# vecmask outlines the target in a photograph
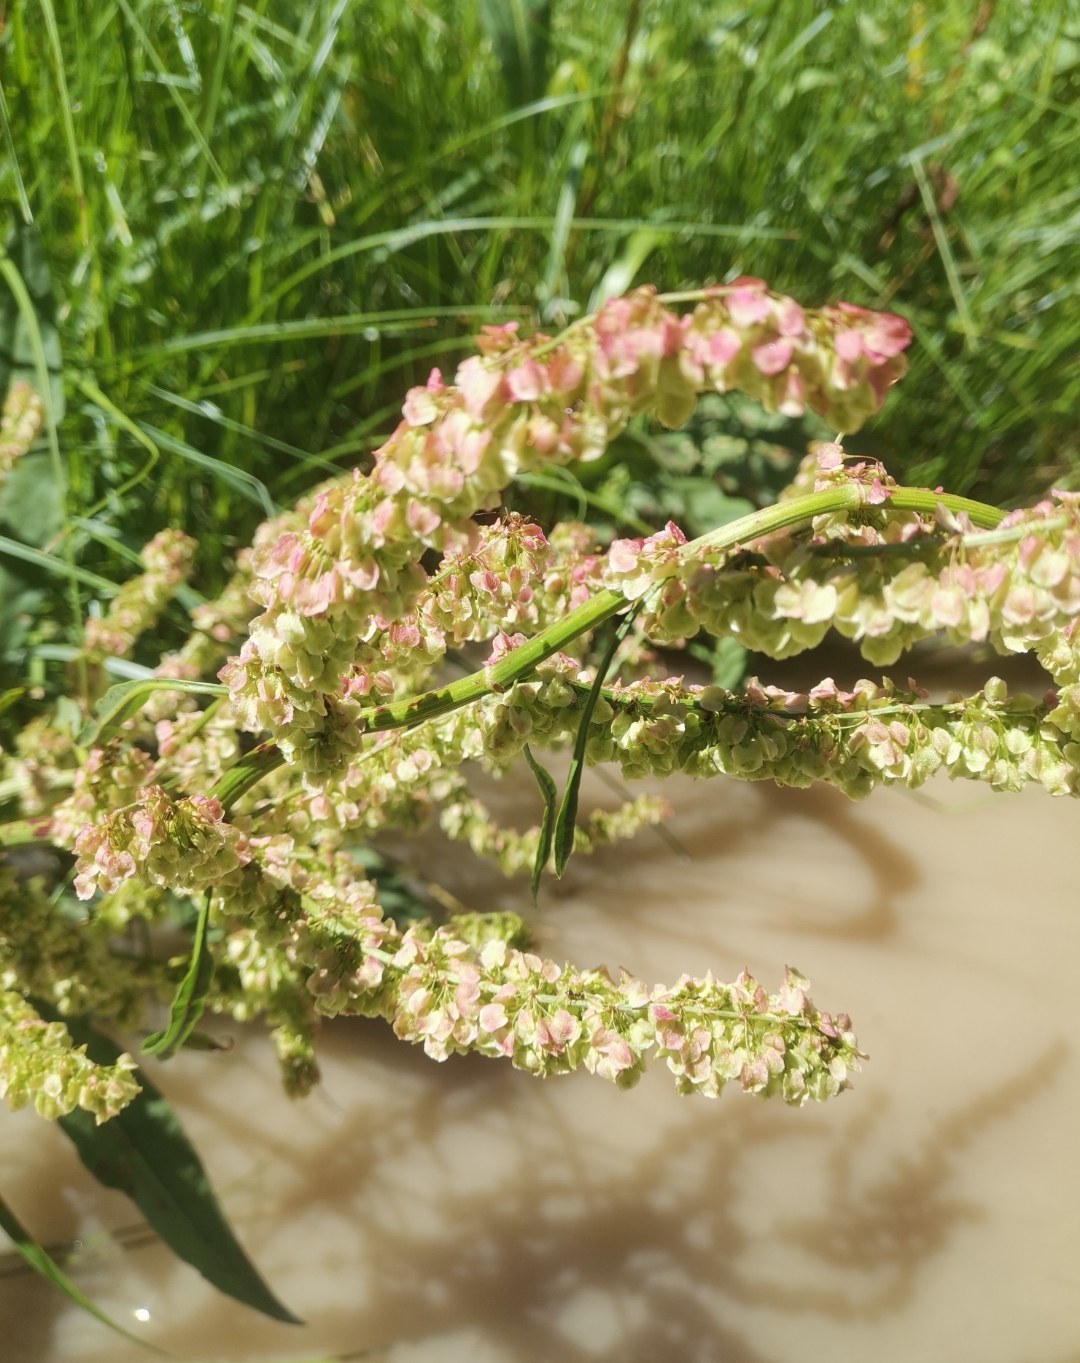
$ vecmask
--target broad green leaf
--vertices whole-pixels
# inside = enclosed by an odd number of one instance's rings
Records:
[[[73,1142],[83,1163],[100,1182],[129,1196],[164,1242],[220,1291],[273,1318],[290,1323],[300,1323],[273,1295],[236,1239],[214,1193],[200,1159],[171,1106],[142,1071],[137,1072],[142,1092],[117,1116],[98,1126],[92,1115],[79,1109],[59,1119],[59,1124]],[[33,1004],[42,1017],[65,1023],[76,1045],[86,1045],[88,1056],[98,1064],[114,1064],[121,1049],[82,1019],[63,1018],[49,1005],[36,999]]]
[[[164,1030],[147,1037],[142,1046],[143,1053],[155,1055],[164,1060],[174,1055],[192,1033],[203,1011],[206,996],[213,978],[214,962],[207,940],[207,932],[211,894],[207,892],[199,911],[188,969],[178,987],[171,1006],[168,1025]]]
[[[119,730],[126,721],[136,715],[154,690],[176,690],[190,693],[220,696],[228,694],[227,688],[221,684],[152,677],[122,682],[110,688],[95,706],[94,717],[87,723],[79,737],[79,744],[84,747],[102,745]]]
[[[63,489],[57,486],[50,458],[46,452],[30,452],[16,461],[5,481],[0,496],[0,515],[23,542],[42,547],[58,534],[64,523]]]
[[[608,647],[599,664],[582,712],[565,789],[555,822],[553,839],[556,874],[560,879],[573,850],[579,794],[591,721],[604,681],[618,648],[629,632],[643,602],[644,598],[633,605],[623,617]]]
[[[19,1253],[29,1265],[77,1306],[123,1337],[157,1354],[168,1357],[162,1350],[130,1333],[104,1313],[71,1282],[42,1247],[32,1237],[5,1202],[0,1197],[0,1226],[13,1241]],[[87,1113],[82,1113],[92,1124],[94,1119]]]
[[[540,827],[540,835],[532,872],[531,885],[533,902],[535,907],[542,875],[550,857],[556,813],[557,789],[556,783],[545,767],[536,760],[527,743],[524,748],[524,756],[537,782],[544,804],[544,811]]]

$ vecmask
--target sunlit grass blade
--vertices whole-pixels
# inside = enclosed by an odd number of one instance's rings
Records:
[[[126,1330],[102,1311],[75,1286],[25,1228],[5,1201],[0,1197],[0,1227],[12,1240],[19,1253],[32,1269],[49,1282],[75,1305],[121,1336],[162,1357],[172,1356]]]

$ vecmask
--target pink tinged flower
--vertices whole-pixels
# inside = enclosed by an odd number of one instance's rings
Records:
[[[559,1009],[549,1021],[548,1025],[551,1036],[558,1045],[564,1046],[574,1039],[579,1030],[579,1025],[574,1017],[566,1009]]]
[[[748,328],[765,320],[771,314],[771,304],[762,287],[737,287],[727,297],[726,302],[729,314],[735,326],[741,328]]]
[[[873,505],[879,505],[888,500],[891,494],[882,483],[879,478],[874,477],[867,494],[867,502]]]
[[[963,618],[964,604],[963,596],[958,589],[950,587],[937,590],[931,600],[931,611],[936,621],[946,627],[957,627]]]
[[[726,366],[742,350],[742,338],[731,327],[722,327],[710,337],[705,357],[707,364],[717,368]]]
[[[864,331],[867,348],[880,356],[891,357],[898,355],[910,344],[912,337],[911,328],[905,319],[894,314],[886,313],[870,313],[871,321]]]
[[[502,580],[491,570],[485,570],[471,575],[470,582],[480,591],[484,591],[494,599],[498,597]]]
[[[842,466],[844,454],[842,447],[834,442],[824,442],[817,447],[816,460],[819,468],[825,471],[830,471]]]
[[[379,581],[380,573],[379,566],[372,560],[361,560],[347,565],[339,565],[340,570],[350,583],[360,591],[372,591]]]
[[[372,511],[369,518],[371,530],[374,537],[381,540],[385,537],[393,521],[398,506],[389,496],[380,501]]]
[[[643,541],[639,539],[622,539],[613,541],[608,552],[608,562],[611,570],[617,573],[631,573],[637,570],[638,558],[643,546]]]
[[[557,446],[559,439],[559,427],[554,421],[547,417],[537,413],[529,421],[527,429],[528,441],[537,452],[543,455],[548,454]]]
[[[462,980],[458,985],[455,991],[455,1005],[461,1017],[469,1017],[475,1014],[476,1008],[475,1006],[480,996],[479,984],[474,980]]]
[[[780,335],[786,337],[802,337],[806,331],[805,313],[795,300],[789,297],[783,297],[776,302],[774,313]]]
[[[479,1017],[479,1025],[482,1030],[489,1033],[495,1033],[507,1025],[507,1017],[505,1009],[502,1003],[490,1003],[480,1010]]]
[[[549,385],[554,392],[561,394],[568,394],[578,387],[582,380],[584,373],[581,363],[565,350],[558,350],[550,359],[547,366],[547,377]]]
[[[858,359],[863,352],[863,337],[857,329],[851,328],[838,331],[834,336],[834,348],[837,355],[841,360],[851,363]]]
[[[504,631],[499,631],[493,641],[492,651],[490,655],[485,661],[485,666],[490,666],[500,661],[516,649],[527,643],[527,637],[520,632],[509,637]]]
[[[487,430],[473,429],[467,433],[458,448],[458,461],[462,471],[467,475],[471,475],[479,469],[484,452],[492,440],[491,432]]]
[[[427,391],[431,393],[437,393],[442,391],[444,387],[440,369],[437,367],[433,367],[429,374],[426,385]]]
[[[778,412],[793,419],[804,415],[806,405],[803,385],[801,377],[796,368],[790,368],[787,374],[783,392],[778,403]]]
[[[431,389],[424,387],[412,387],[408,392],[402,410],[405,421],[411,427],[420,427],[428,425],[435,420],[438,414],[438,408],[432,396]]]
[[[744,1066],[740,1075],[740,1080],[744,1091],[756,1092],[765,1087],[769,1079],[769,1068],[764,1058],[758,1058],[752,1063]]]
[[[402,490],[405,484],[405,476],[403,470],[394,462],[390,460],[383,460],[378,462],[372,477],[372,481],[386,492],[392,495]]]
[[[484,419],[489,406],[503,384],[503,375],[497,371],[488,370],[478,356],[472,356],[462,362],[457,371],[456,382],[462,394],[466,411],[473,420],[478,422]]]
[[[507,372],[506,377],[507,388],[513,400],[523,402],[534,401],[539,398],[544,389],[544,372],[534,359],[528,357],[521,365]]]
[[[420,631],[414,622],[408,622],[398,621],[391,625],[388,635],[391,645],[398,649],[416,649],[420,647],[421,641]]]
[[[406,512],[406,521],[409,526],[417,535],[424,536],[432,534],[441,522],[441,516],[433,509],[414,498],[409,500]]]
[[[786,339],[766,343],[753,347],[751,353],[754,365],[764,376],[773,376],[784,370],[791,361],[793,350],[792,343]]]

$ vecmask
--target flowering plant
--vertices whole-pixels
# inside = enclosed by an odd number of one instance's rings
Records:
[[[148,674],[107,689],[108,664],[125,658],[190,572],[196,546],[178,531],[157,534],[104,616],[88,621],[70,699],[39,709],[4,758],[4,789],[18,798],[0,883],[0,1094],[51,1117],[86,1110],[98,1124],[121,1113],[140,1091],[129,1054],[100,1064],[72,1040],[62,1020],[92,1014],[130,1029],[140,1026],[148,998],[173,998],[167,1024],[142,1045],[163,1058],[198,1040],[203,1009],[269,1022],[288,1091],[301,1095],[318,1079],[314,1042],[320,1019],[348,1013],[382,1017],[434,1059],[473,1050],[542,1076],[583,1068],[629,1087],[653,1054],[667,1063],[681,1092],[716,1097],[727,1083],[797,1104],[838,1094],[862,1059],[848,1016],[819,1010],[792,968],[774,994],[744,973],[730,985],[708,976],[661,986],[541,959],[517,915],[456,912],[442,924],[387,913],[361,847],[382,829],[414,830],[430,818],[511,874],[531,866],[534,895],[548,869],[665,816],[653,797],[577,819],[582,767],[616,762],[625,778],[723,775],[803,786],[824,780],[859,798],[882,782],[918,786],[939,769],[1010,791],[1035,781],[1055,794],[1076,794],[1080,747],[1080,496],[1065,493],[1011,514],[942,491],[899,487],[877,463],[846,456],[840,440],[878,410],[903,370],[910,333],[903,319],[844,304],[812,311],[748,279],[667,299],[641,288],[553,337],[487,326],[451,385],[437,371],[405,397],[402,420],[370,468],[328,482],[259,530],[220,600],[194,608],[189,639]],[[515,475],[597,458],[635,415],[652,412],[669,428],[688,420],[701,394],[735,389],[788,416],[813,410],[840,434],[813,447],[778,502],[688,542],[678,525],[602,547],[584,523],[543,527],[502,507]],[[688,682],[660,661],[700,631],[779,659],[816,646],[831,628],[856,642],[870,664],[890,665],[922,637],[942,631],[955,644],[986,640],[1001,654],[1034,650],[1057,687],[1043,697],[1013,696],[993,677],[977,695],[935,703],[915,682],[839,688],[828,678],[804,695],[751,681],[739,690]],[[468,763],[501,776],[522,759],[535,774],[545,805],[541,825],[523,833],[500,827],[468,787]],[[192,949],[180,959],[116,949],[117,937],[179,920],[190,925]],[[41,419],[32,394],[12,392],[3,425],[5,467],[29,444]],[[47,846],[67,866],[76,900],[46,884],[25,852]],[[573,754],[563,797],[537,754],[562,746]],[[448,682],[444,664],[473,657],[468,675]]]

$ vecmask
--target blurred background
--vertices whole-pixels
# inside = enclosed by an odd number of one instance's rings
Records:
[[[134,655],[148,666],[183,637],[188,606],[219,591],[258,522],[326,477],[365,462],[395,423],[404,391],[436,365],[451,373],[483,321],[554,331],[636,283],[677,291],[750,273],[812,306],[839,298],[903,314],[914,328],[910,375],[850,448],[879,456],[896,476],[1011,507],[1080,482],[1077,394],[1080,383],[1080,3],[1043,1],[617,0],[5,0],[0,6],[1,182],[7,249],[28,284],[54,378],[65,486],[42,448],[20,460],[0,495],[0,685],[61,691],[72,590],[84,615],[93,597],[44,563],[61,535],[74,564],[118,581],[154,530],[174,524],[200,540],[194,586]],[[1067,1363],[1080,1358],[1072,1058],[1075,890],[1067,871],[1075,813],[1038,792],[1010,799],[934,787],[929,804],[889,792],[854,810],[832,792],[775,792],[719,783],[670,791],[681,853],[652,835],[576,868],[538,917],[546,952],[631,968],[649,979],[747,964],[771,979],[785,957],[812,977],[821,1006],[850,1009],[874,1061],[862,1085],[824,1113],[773,1112],[731,1095],[719,1106],[675,1100],[660,1075],[629,1096],[578,1079],[542,1087],[482,1061],[435,1067],[372,1024],[337,1024],[325,1033],[326,1093],[290,1107],[277,1088],[267,1041],[253,1032],[227,1056],[182,1056],[154,1075],[189,1123],[245,1244],[311,1331],[290,1333],[208,1293],[193,1272],[139,1238],[128,1203],[97,1188],[36,1118],[1,1114],[3,1176],[41,1236],[64,1248],[77,1281],[119,1319],[146,1308],[155,1340],[181,1356],[511,1360],[967,1359]],[[697,534],[773,499],[820,428],[717,397],[676,434],[639,422],[597,464],[519,480],[508,501],[542,520],[582,515],[606,538],[675,520]],[[29,1362],[138,1358],[3,1260],[0,1290],[8,1357]],[[457,895],[476,907],[523,906],[521,884],[479,880],[439,838],[423,853]],[[0,292],[0,380],[34,370],[28,339],[7,290]],[[843,653],[812,668],[850,682],[867,666]],[[935,685],[969,670],[979,659],[938,658]]]

